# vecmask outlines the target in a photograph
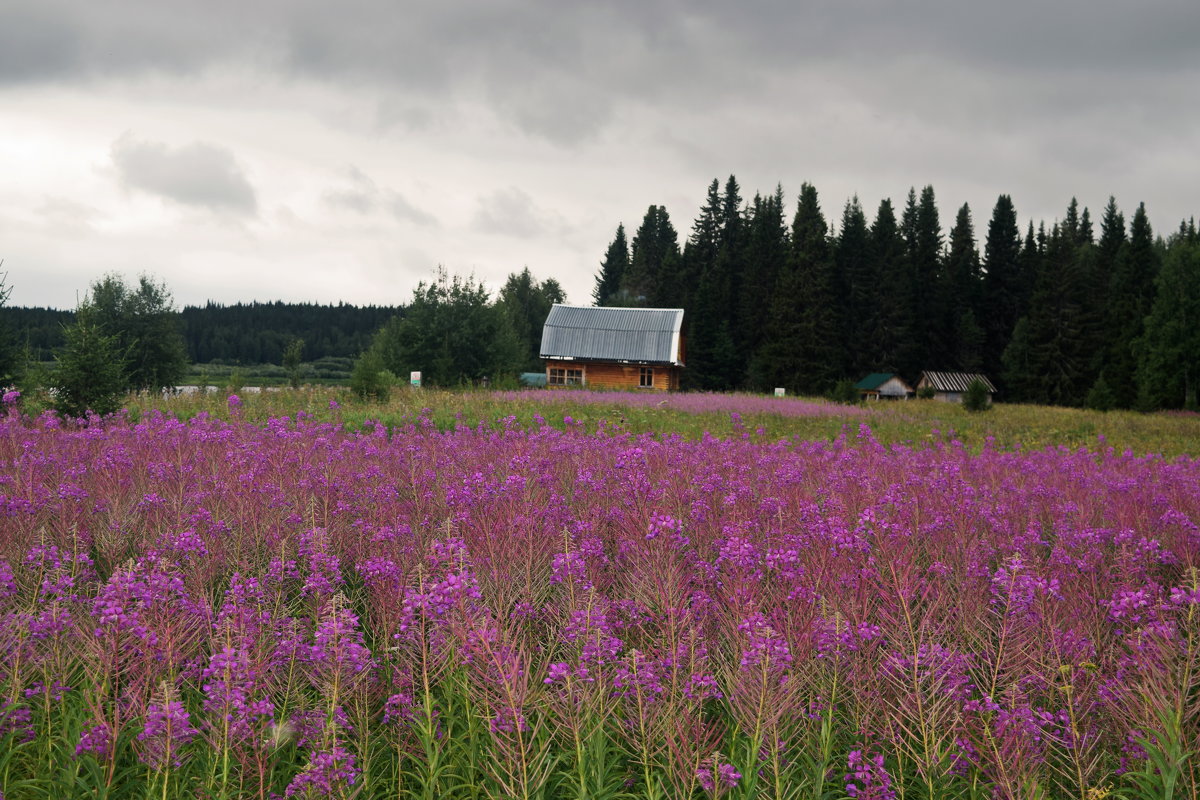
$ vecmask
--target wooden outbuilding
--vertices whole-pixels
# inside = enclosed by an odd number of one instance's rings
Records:
[[[919,393],[928,386],[934,390],[934,399],[950,402],[962,402],[963,396],[972,382],[979,379],[986,388],[988,401],[990,404],[997,389],[985,375],[979,373],[926,371],[922,373],[916,389]]]
[[[543,327],[540,357],[545,361],[547,383],[550,387],[577,385],[600,388],[668,391],[678,389],[681,371],[684,366],[683,309],[584,307],[554,304]]]
[[[906,399],[914,394],[914,389],[899,376],[893,373],[873,373],[860,380],[855,386],[859,393],[860,399],[867,400],[894,399]]]

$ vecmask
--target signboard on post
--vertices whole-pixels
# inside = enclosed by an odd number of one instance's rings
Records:
[[[410,385],[414,387],[421,387],[422,373],[419,371],[411,371],[410,374]]]
[[[774,390],[774,397],[785,397],[786,393],[786,389],[781,387],[776,387]]]

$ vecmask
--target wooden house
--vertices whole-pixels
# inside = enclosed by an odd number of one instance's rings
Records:
[[[995,387],[985,375],[977,373],[922,371],[917,388],[918,394],[928,386],[934,390],[934,399],[950,402],[962,402],[963,396],[972,382],[977,379],[983,383],[987,390],[989,403],[991,402],[996,391]]]
[[[867,400],[894,399],[906,399],[914,394],[914,389],[899,376],[893,373],[873,373],[860,380],[855,386],[859,393],[860,399]]]
[[[684,366],[683,309],[583,307],[554,304],[543,327],[540,356],[545,362],[547,385],[552,386],[584,385],[593,388],[663,390],[678,390],[681,371]]]

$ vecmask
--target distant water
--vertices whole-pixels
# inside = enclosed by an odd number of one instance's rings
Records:
[[[209,385],[202,387],[198,385],[178,385],[174,387],[174,394],[187,395],[206,393],[216,394],[221,391],[220,387]],[[281,387],[242,386],[237,393],[246,394],[258,394],[264,392],[277,392],[281,390]]]

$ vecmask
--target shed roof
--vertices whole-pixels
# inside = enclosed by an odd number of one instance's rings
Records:
[[[867,391],[872,391],[877,389],[893,377],[895,373],[872,373],[855,384],[856,389]]]
[[[543,328],[540,357],[585,360],[682,365],[679,346],[684,310],[678,309],[584,307],[555,304],[551,309]]]
[[[973,381],[977,379],[983,383],[989,392],[996,392],[995,387],[985,375],[978,373],[924,371],[921,376],[920,384],[932,386],[936,391],[947,392],[965,392]]]

